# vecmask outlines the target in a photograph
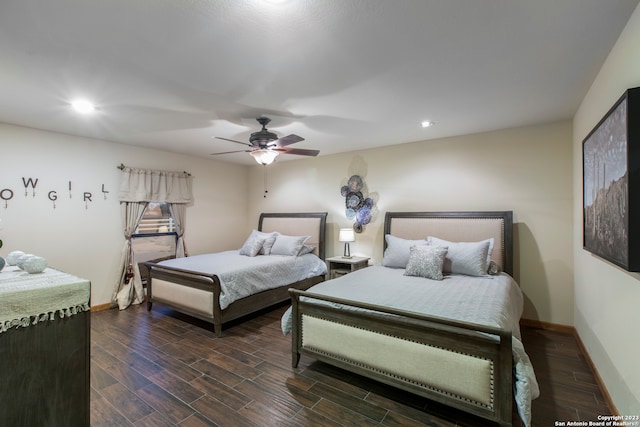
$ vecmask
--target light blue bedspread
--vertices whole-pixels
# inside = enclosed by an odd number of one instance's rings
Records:
[[[531,401],[540,394],[533,368],[521,342],[520,335],[519,322],[523,309],[523,295],[517,283],[508,275],[504,273],[496,276],[474,277],[459,275],[450,275],[439,281],[416,277],[404,276],[404,269],[397,269],[378,266],[372,266],[314,286],[308,290],[310,292],[431,315],[511,330],[513,338],[513,349],[515,369],[515,398],[520,416],[528,427],[531,419]],[[285,334],[291,331],[291,308],[282,316],[282,329]]]
[[[239,250],[231,250],[217,253],[198,255],[167,260],[158,264],[211,275],[216,274],[220,280],[221,288],[220,305],[221,309],[225,309],[233,302],[244,297],[266,290],[284,286],[304,279],[326,274],[326,264],[319,258],[312,254],[308,254],[300,256],[262,255],[251,257],[239,254]]]

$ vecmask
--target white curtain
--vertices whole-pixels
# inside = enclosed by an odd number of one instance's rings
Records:
[[[123,310],[131,304],[141,304],[144,300],[144,291],[142,285],[139,269],[137,264],[133,263],[133,255],[131,243],[131,238],[144,214],[148,202],[126,202],[121,204],[121,212],[124,224],[124,229],[125,243],[122,250],[120,268],[120,278],[114,290],[112,301],[117,302],[119,309]]]
[[[185,257],[187,256],[187,252],[183,238],[184,234],[186,218],[186,204],[171,203],[169,206],[171,215],[176,225],[177,229],[178,238],[176,244],[176,258]]]
[[[133,261],[131,238],[141,220],[148,203],[153,201],[166,202],[170,204],[171,212],[178,229],[177,256],[186,256],[184,240],[186,213],[186,204],[193,202],[192,189],[192,176],[185,172],[178,172],[122,167],[120,194],[121,209],[124,228],[125,243],[122,252],[120,281],[115,285],[112,301],[117,303],[119,308],[123,310],[131,304],[139,304],[143,302],[145,297],[138,266]]]
[[[139,202],[144,201],[148,202],[159,201],[170,203],[192,203],[193,199],[192,192],[192,179],[191,175],[185,172],[177,172],[123,167],[122,170],[120,190],[120,202]]]

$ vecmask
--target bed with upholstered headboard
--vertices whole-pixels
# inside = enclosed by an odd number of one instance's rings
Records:
[[[250,233],[242,248],[213,254],[205,254],[167,260],[158,263],[148,262],[147,297],[147,307],[150,311],[155,302],[186,314],[212,323],[217,334],[222,335],[222,324],[289,299],[287,290],[291,288],[304,290],[324,280],[326,272],[325,255],[325,244],[326,212],[306,213],[262,213],[259,218],[258,227]]]
[[[522,312],[523,296],[513,277],[513,214],[508,212],[390,212],[385,215],[383,263],[317,285],[306,291],[291,290],[292,306],[282,318],[283,332],[291,332],[293,367],[297,366],[302,354],[420,395],[504,425],[513,425],[512,409],[514,384],[516,409],[525,424],[530,421],[530,401],[537,396],[538,388],[529,360],[519,339],[519,319]]]

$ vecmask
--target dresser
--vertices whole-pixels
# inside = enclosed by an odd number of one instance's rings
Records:
[[[89,395],[90,391],[90,281],[50,268],[39,274],[29,274],[15,267],[5,267],[0,273],[0,386],[0,425],[16,427],[21,426],[73,427],[90,425]]]

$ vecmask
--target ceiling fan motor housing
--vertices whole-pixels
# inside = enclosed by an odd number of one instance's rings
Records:
[[[256,132],[252,133],[249,139],[250,143],[254,145],[258,144],[266,144],[279,138],[275,133],[270,132],[264,128],[263,130]]]
[[[266,129],[266,125],[271,121],[268,117],[263,116],[256,119],[262,126],[262,128],[260,131],[252,133],[249,139],[250,143],[254,145],[265,145],[279,138],[275,133],[270,132]]]

